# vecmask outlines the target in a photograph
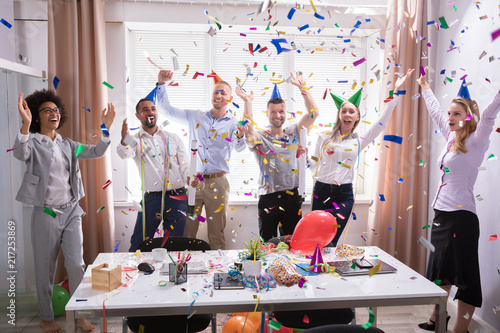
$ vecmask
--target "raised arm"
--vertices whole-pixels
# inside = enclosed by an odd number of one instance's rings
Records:
[[[30,110],[26,102],[23,98],[23,93],[20,93],[18,100],[18,109],[22,119],[22,124],[19,135],[16,138],[14,146],[15,150],[13,151],[14,157],[22,161],[26,161],[31,155],[31,147],[27,144],[28,140],[29,130],[31,123],[32,119],[32,115]]]
[[[236,93],[244,102],[244,112],[243,121],[245,125],[241,127],[242,132],[245,134],[248,147],[252,148],[256,145],[255,142],[260,140],[259,136],[255,131],[253,123],[254,123],[253,119],[252,104],[254,96],[253,91],[250,92],[250,94],[245,93],[241,88],[242,87],[236,86]]]
[[[319,111],[315,102],[309,90],[306,86],[305,81],[301,73],[299,75],[295,76],[293,72],[291,74],[292,78],[291,83],[300,89],[301,94],[304,99],[305,106],[307,110],[306,114],[302,116],[297,125],[300,133],[300,129],[304,126],[309,131],[310,127],[315,121],[319,115]]]
[[[420,86],[422,90],[422,96],[423,96],[428,110],[432,119],[436,124],[439,128],[444,137],[447,139],[450,133],[446,118],[444,116],[444,112],[441,108],[440,104],[434,95],[431,89],[427,79],[428,67],[424,68],[425,75],[421,75],[417,81]]]
[[[165,83],[172,80],[173,72],[169,70],[161,70],[158,74],[157,90],[156,95],[156,104],[160,107],[159,111],[165,115],[185,124],[189,124],[189,110],[177,108],[171,105],[169,101]]]
[[[495,122],[497,116],[500,111],[500,90],[499,90],[493,100],[490,104],[482,113],[476,131],[476,135],[480,138],[488,138],[492,131],[494,126]],[[483,144],[482,140],[479,141]]]
[[[130,136],[127,120],[126,118],[125,118],[122,124],[121,137],[122,138],[120,144],[118,144],[116,148],[118,156],[123,159],[130,158],[134,157],[136,152],[135,147],[133,148],[128,145],[125,138]]]
[[[361,141],[360,140],[361,145],[360,149],[362,150],[368,146],[385,128],[388,123],[397,104],[400,98],[399,96],[395,96],[392,100],[388,102],[381,115],[379,119],[375,122],[369,128],[362,136]],[[414,69],[409,69],[405,75],[398,77],[395,83],[394,90],[392,91],[396,92],[402,89],[406,81],[413,73]]]

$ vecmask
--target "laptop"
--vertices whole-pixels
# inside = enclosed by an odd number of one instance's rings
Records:
[[[379,274],[394,273],[398,270],[396,268],[378,259],[362,259],[358,259],[347,261],[340,261],[328,262],[329,265],[336,268],[336,270],[340,275],[347,276],[368,275],[371,268],[375,267],[382,262],[380,271],[375,274]]]

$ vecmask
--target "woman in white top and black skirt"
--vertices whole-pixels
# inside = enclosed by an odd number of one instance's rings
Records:
[[[397,79],[394,89],[395,97],[390,99],[377,122],[360,135],[354,132],[361,119],[359,108],[361,97],[361,89],[347,100],[332,94],[333,98],[338,109],[336,121],[331,132],[322,132],[316,143],[314,154],[308,161],[311,170],[315,172],[315,182],[312,201],[312,210],[324,210],[332,214],[336,219],[339,228],[332,242],[335,247],[349,220],[354,203],[353,181],[357,164],[358,155],[384,130],[400,98],[397,93],[403,86],[407,78],[411,76],[415,69],[409,69],[404,75]]]
[[[473,188],[478,175],[478,171],[490,143],[489,137],[493,130],[496,117],[500,109],[500,91],[495,97],[493,101],[484,111],[480,117],[478,106],[470,97],[467,87],[462,83],[458,97],[453,99],[448,109],[447,119],[430,87],[425,74],[418,79],[429,113],[448,143],[438,159],[438,165],[442,171],[441,182],[433,203],[435,214],[431,234],[431,242],[436,249],[430,255],[426,276],[429,280],[433,281],[449,293],[453,284],[458,288],[455,298],[458,302],[457,321],[453,333],[466,332],[476,307],[482,307],[482,298],[478,255],[479,223],[476,211]],[[431,331],[435,331],[435,309],[428,322],[419,324],[420,328]],[[447,316],[446,325],[451,317]]]

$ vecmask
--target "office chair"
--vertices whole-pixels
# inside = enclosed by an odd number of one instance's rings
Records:
[[[166,332],[181,333],[186,333],[186,326],[189,333],[199,332],[204,330],[208,327],[210,323],[215,317],[210,314],[196,314],[187,319],[187,315],[158,316],[127,317],[127,326],[135,333],[139,332],[140,326],[144,326],[144,333],[162,333]],[[170,251],[182,251],[187,250],[200,251],[211,250],[210,245],[203,240],[192,238],[176,236],[170,236],[167,240],[163,247]],[[161,247],[162,237],[150,239],[144,241],[139,244],[138,249],[144,252],[151,252],[153,248],[157,248]],[[211,324],[216,325],[215,319]]]
[[[198,251],[202,251],[211,250],[210,245],[205,241],[200,239],[178,236],[171,236],[167,238],[167,239],[163,247],[170,251],[182,251],[187,250]],[[151,252],[152,249],[161,247],[161,244],[163,240],[161,236],[156,238],[148,239],[144,241],[139,244],[138,249],[144,252]]]
[[[366,329],[361,326],[357,325],[324,325],[326,326],[321,326],[308,329],[301,333],[384,333],[384,331],[374,327],[370,327]]]

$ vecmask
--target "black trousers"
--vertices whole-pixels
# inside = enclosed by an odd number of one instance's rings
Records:
[[[340,226],[332,242],[332,243],[335,248],[339,239],[346,226],[352,211],[354,200],[353,189],[352,184],[344,184],[340,185],[328,184],[317,181],[316,180],[313,192],[312,206],[312,210],[325,210],[334,216]]]
[[[277,236],[277,229],[280,225],[280,235],[292,235],[296,225],[302,216],[301,211],[302,199],[298,194],[297,188],[288,191],[293,192],[293,196],[285,191],[276,192],[260,196],[258,204],[259,224],[259,228],[260,236],[266,241]]]

